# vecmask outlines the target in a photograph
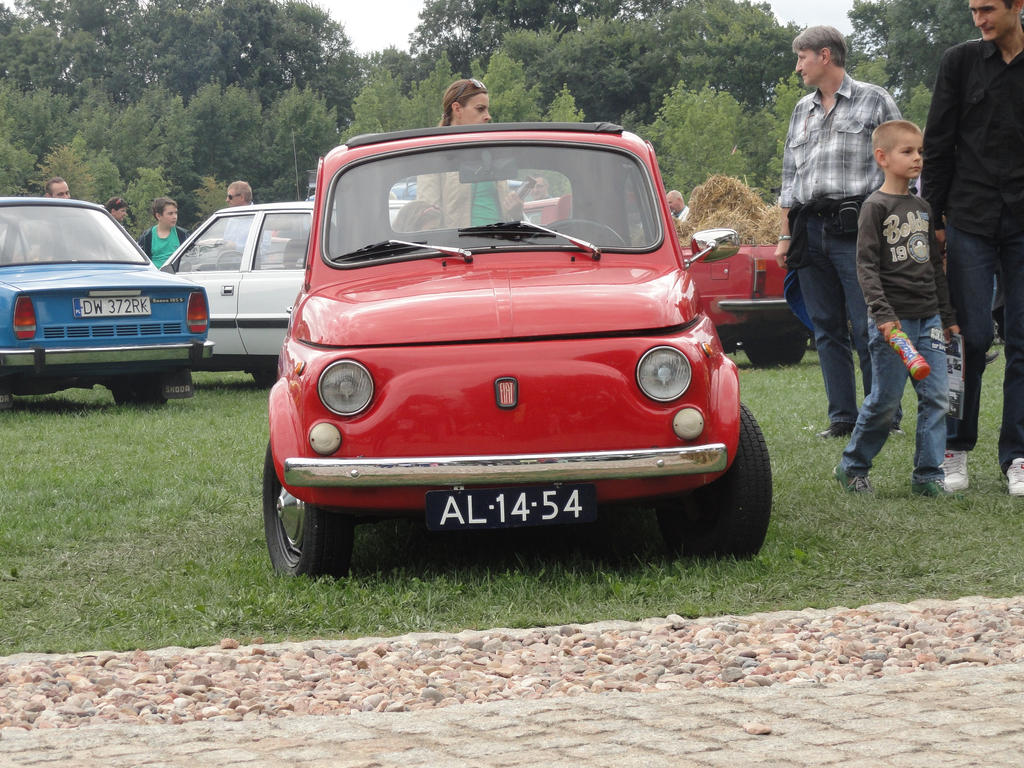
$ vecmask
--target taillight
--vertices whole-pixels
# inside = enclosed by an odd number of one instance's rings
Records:
[[[758,298],[765,296],[767,276],[767,268],[765,260],[760,258],[755,258],[754,263],[753,297]]]
[[[13,323],[16,338],[24,340],[30,339],[34,337],[36,332],[36,318],[33,304],[30,296],[22,295],[17,298],[15,305]]]
[[[195,291],[190,294],[187,312],[187,322],[190,333],[202,333],[207,331],[209,320],[209,314],[206,299],[204,293],[200,291]]]

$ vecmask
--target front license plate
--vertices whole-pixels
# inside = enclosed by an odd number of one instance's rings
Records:
[[[135,316],[149,316],[151,312],[150,296],[124,296],[122,297],[82,297],[73,299],[73,313],[76,318]]]
[[[444,530],[504,528],[593,522],[597,517],[596,488],[591,484],[498,488],[477,488],[447,491],[430,491],[426,493],[426,520],[428,529],[437,531]]]

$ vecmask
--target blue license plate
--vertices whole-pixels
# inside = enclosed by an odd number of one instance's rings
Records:
[[[431,491],[426,493],[426,521],[428,529],[438,531],[505,528],[583,523],[596,521],[597,515],[596,490],[594,484],[558,484],[560,485],[496,488],[477,488],[446,491]]]

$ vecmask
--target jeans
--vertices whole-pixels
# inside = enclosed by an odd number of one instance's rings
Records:
[[[918,397],[916,436],[912,482],[922,483],[944,479],[942,464],[946,444],[945,421],[947,406],[947,373],[944,343],[931,337],[933,331],[942,333],[941,319],[936,315],[925,319],[899,319],[902,329],[931,367],[931,373],[922,380],[912,382]],[[862,404],[852,435],[840,462],[841,469],[851,476],[866,476],[889,435],[890,426],[899,407],[909,374],[901,358],[886,342],[874,323],[868,319],[869,345],[873,370],[872,388]]]
[[[851,337],[859,359],[864,392],[871,390],[871,363],[867,335],[867,308],[856,274],[856,235],[839,235],[828,232],[824,226],[826,219],[819,216],[809,216],[807,222],[807,255],[804,266],[799,269],[799,282],[805,305],[814,327],[815,342],[824,381],[830,423],[855,423],[858,414],[856,385],[851,346]]]
[[[1024,457],[1024,231],[1015,231],[1019,225],[1004,212],[999,231],[990,236],[981,236],[947,225],[947,277],[951,298],[964,341],[964,408],[963,419],[947,419],[947,450],[971,451],[977,443],[982,376],[985,368],[985,355],[993,339],[993,321],[991,313],[993,276],[1000,269],[1004,300],[1003,336],[1005,341],[1005,372],[1003,384],[1003,413],[998,445],[998,458],[1004,472],[1014,458]]]

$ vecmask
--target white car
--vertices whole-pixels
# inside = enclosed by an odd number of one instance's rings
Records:
[[[210,306],[210,339],[215,342],[213,355],[194,367],[200,370],[242,370],[251,373],[258,383],[268,385],[276,379],[278,356],[286,330],[291,307],[303,278],[312,216],[312,203],[303,201],[231,207],[218,210],[185,241],[162,268],[187,278],[206,288]]]

